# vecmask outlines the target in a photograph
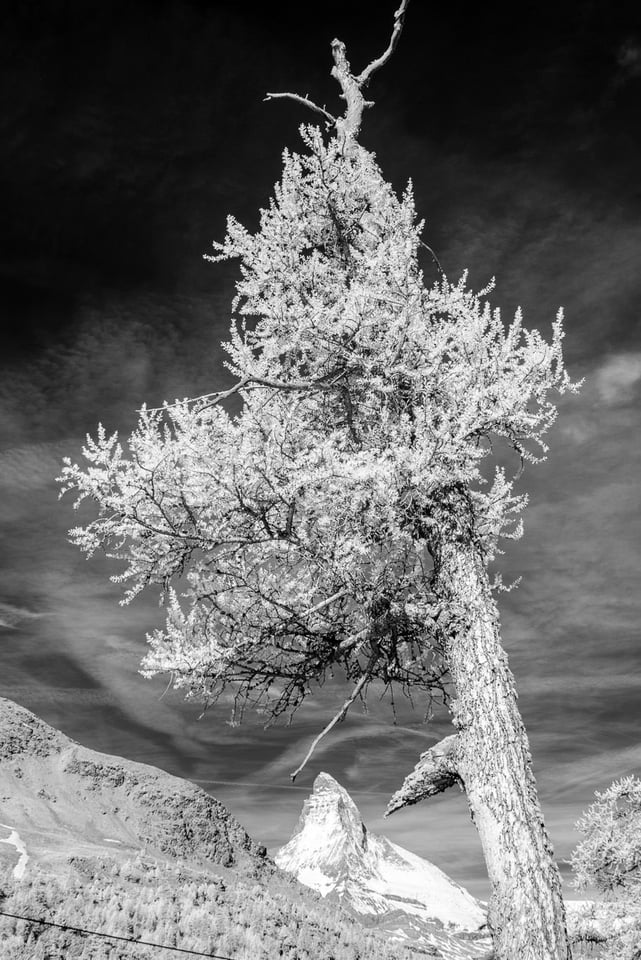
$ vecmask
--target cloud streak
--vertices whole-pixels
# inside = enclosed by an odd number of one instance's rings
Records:
[[[0,603],[0,628],[11,629],[15,629],[21,622],[36,619],[42,615],[32,611],[23,607],[17,606],[7,603]]]
[[[641,379],[641,351],[631,353],[619,353],[612,356],[597,370],[596,377],[597,388],[603,402],[609,405],[630,400],[633,395],[633,389]]]

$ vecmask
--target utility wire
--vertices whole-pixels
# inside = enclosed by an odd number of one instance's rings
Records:
[[[106,939],[123,941],[152,947],[159,949],[171,950],[175,952],[220,960],[235,960],[226,956],[178,947],[142,940],[136,940],[132,938],[109,934],[77,927],[66,924],[59,924],[54,922],[18,915],[0,910],[0,915],[36,924],[48,926],[85,935],[91,935],[101,937]]]

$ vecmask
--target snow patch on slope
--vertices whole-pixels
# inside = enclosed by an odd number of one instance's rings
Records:
[[[10,831],[10,835],[8,838],[0,839],[0,842],[13,845],[19,854],[19,858],[17,863],[14,867],[12,872],[15,879],[23,879],[29,857],[27,850],[18,832],[11,827],[2,823],[0,826]]]
[[[298,881],[316,890],[325,896],[335,887],[335,881],[324,874],[320,869],[312,867],[302,867],[297,876]]]

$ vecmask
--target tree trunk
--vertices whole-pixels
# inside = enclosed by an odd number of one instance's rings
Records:
[[[570,956],[560,878],[538,800],[527,736],[517,705],[514,681],[500,640],[498,613],[489,585],[485,563],[470,538],[464,537],[458,536],[440,542],[435,553],[437,590],[459,614],[446,641],[446,654],[456,698],[452,706],[454,724],[458,730],[455,753],[456,770],[465,787],[471,814],[480,836],[492,889],[488,920],[493,933],[496,960],[569,960]]]

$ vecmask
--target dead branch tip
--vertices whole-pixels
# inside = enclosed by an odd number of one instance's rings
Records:
[[[318,106],[306,96],[301,96],[297,94],[286,92],[278,93],[268,92],[264,98],[264,103],[274,99],[291,99],[303,105],[325,117],[326,120],[334,127],[336,123],[336,118],[323,107]]]
[[[310,759],[319,743],[331,730],[335,725],[343,720],[347,714],[350,708],[370,680],[377,657],[373,656],[370,661],[365,671],[356,684],[353,691],[332,719],[316,737],[313,741],[307,753],[302,762],[299,766],[290,776],[291,781],[294,782],[299,773],[302,771]]]
[[[359,86],[363,86],[367,84],[372,75],[384,65],[390,58],[395,50],[403,28],[406,11],[409,4],[409,0],[402,0],[401,4],[394,14],[394,24],[391,38],[387,48],[381,56],[370,63],[361,73],[357,79]]]
[[[395,50],[402,31],[409,0],[403,0],[394,15],[394,23],[389,43],[382,55],[375,59],[357,76],[353,75],[346,54],[345,44],[338,39],[334,39],[331,44],[334,65],[331,72],[333,77],[339,82],[342,92],[340,97],[346,101],[346,109],[343,117],[336,118],[323,107],[318,106],[306,96],[302,96],[288,92],[278,93],[266,93],[265,101],[276,99],[290,99],[305,106],[324,117],[328,124],[336,128],[339,136],[346,142],[353,142],[357,138],[360,128],[363,110],[373,106],[373,101],[365,100],[362,90],[368,83],[374,73],[380,69],[390,58]]]

